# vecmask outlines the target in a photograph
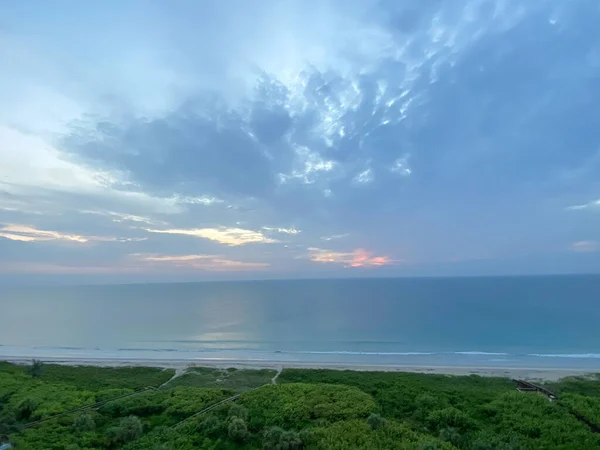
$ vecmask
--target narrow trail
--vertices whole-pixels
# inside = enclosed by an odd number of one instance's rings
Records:
[[[277,384],[277,379],[281,373],[283,369],[283,366],[279,366],[281,367],[278,367],[277,372],[273,378],[271,380],[271,384]]]
[[[169,428],[175,428],[179,426],[183,423],[195,417],[205,414],[210,411],[226,403],[236,401],[240,397],[240,393],[233,396],[220,401],[216,403],[211,405],[204,409],[184,419]]]
[[[160,389],[162,388],[171,382],[175,379],[183,375],[187,372],[187,368],[185,367],[181,367],[183,368],[177,368],[173,376],[168,380],[164,383],[159,386],[158,389]]]

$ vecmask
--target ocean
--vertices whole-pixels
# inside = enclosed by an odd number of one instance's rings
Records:
[[[276,361],[343,364],[536,368],[600,368],[600,275],[523,277],[301,280],[49,287],[0,287],[0,360],[14,357],[139,359],[173,360]]]

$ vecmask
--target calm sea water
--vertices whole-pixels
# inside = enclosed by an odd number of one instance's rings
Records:
[[[0,358],[13,356],[166,359],[230,359],[381,364],[600,368],[600,276],[555,276],[549,277],[377,279],[272,281],[32,288],[0,287]]]

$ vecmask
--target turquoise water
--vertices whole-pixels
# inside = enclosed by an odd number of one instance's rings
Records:
[[[29,356],[57,358],[79,357],[141,359],[229,359],[382,364],[481,366],[600,368],[600,276],[553,276],[548,277],[376,279],[305,280],[63,287],[0,287],[0,357]]]

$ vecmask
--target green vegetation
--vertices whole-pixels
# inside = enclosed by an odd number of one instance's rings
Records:
[[[299,450],[303,449],[326,450],[342,449],[479,450],[589,449],[600,448],[600,377],[570,378],[547,386],[562,395],[553,403],[541,394],[518,392],[509,380],[497,378],[441,376],[423,374],[290,369],[282,371],[276,386],[270,382],[276,371],[195,368],[175,378],[175,371],[149,368],[126,368],[70,367],[37,363],[28,367],[0,363],[0,442],[9,441],[20,449],[81,450],[104,449],[149,450],[232,449]]]
[[[44,365],[43,373],[40,379],[45,382],[65,384],[76,388],[94,391],[112,389],[127,389],[133,391],[150,386],[159,386],[172,378],[175,373],[174,369],[167,369],[144,367],[114,367],[104,368],[87,366]]]
[[[570,393],[585,395],[587,396],[600,397],[600,374],[595,374],[583,377],[566,377],[557,382],[548,382],[542,385],[551,391],[561,395],[561,394]]]
[[[560,403],[566,407],[575,415],[583,419],[600,431],[600,397],[588,397],[578,394],[572,394],[568,393],[562,395],[560,398]]]
[[[183,375],[174,379],[164,387],[168,388],[180,386],[191,387],[212,387],[230,389],[236,392],[241,392],[261,386],[270,383],[272,378],[276,375],[276,371],[267,369],[257,370],[238,369],[232,368],[226,369],[204,368],[192,368]]]
[[[44,367],[42,362],[38,360],[33,360],[31,365],[28,369],[28,373],[33,377],[39,377],[43,374]]]

